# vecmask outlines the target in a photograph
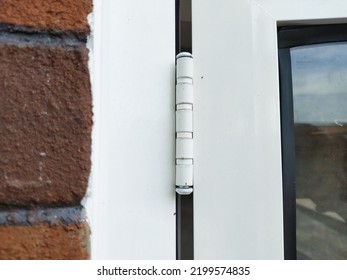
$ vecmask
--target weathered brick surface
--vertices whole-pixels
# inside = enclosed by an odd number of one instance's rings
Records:
[[[8,226],[0,227],[0,259],[37,259],[41,260],[46,259],[89,259],[88,247],[86,242],[89,236],[89,229],[87,223],[84,223],[79,225],[75,224],[65,225],[60,225],[14,226]]]
[[[92,0],[32,0],[28,1],[18,0],[0,0],[0,23],[10,24],[16,26],[28,27],[54,31],[61,30],[65,30],[86,36],[89,32],[89,28],[87,20],[87,15],[92,11]]]
[[[90,230],[85,218],[83,208],[79,207],[71,208],[45,209],[29,211],[23,210],[13,210],[9,212],[0,212],[0,260],[9,259],[89,259],[89,238]]]
[[[22,43],[0,43],[0,207],[12,206],[29,207],[45,206],[78,205],[83,197],[87,187],[90,168],[92,113],[91,108],[91,93],[88,68],[88,52],[84,44],[66,45],[62,44]],[[54,230],[40,227],[33,230],[33,236]],[[3,233],[13,231],[26,231],[30,229],[8,228]],[[56,233],[65,229],[57,228]]]
[[[87,19],[88,14],[92,11],[92,0],[0,0],[0,259],[89,259],[89,238],[90,232],[83,208],[80,204],[87,188],[90,169],[92,110],[91,92],[88,67],[88,53],[85,43],[90,30]]]

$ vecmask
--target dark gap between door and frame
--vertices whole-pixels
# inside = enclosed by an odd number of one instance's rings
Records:
[[[193,193],[189,195],[180,195],[176,193],[176,260],[194,260],[193,228]],[[187,52],[192,53],[191,8],[191,0],[176,0],[176,55],[181,52]]]

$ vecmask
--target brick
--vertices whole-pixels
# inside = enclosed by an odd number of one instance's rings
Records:
[[[89,242],[90,230],[84,215],[84,210],[80,207],[68,208],[48,209],[31,211],[19,210],[15,210],[8,212],[0,212],[0,259],[53,259],[58,260],[67,259],[89,259]]]
[[[39,29],[55,31],[63,30],[86,36],[89,32],[89,28],[87,20],[87,16],[92,10],[92,0],[32,0],[28,1],[16,0],[0,0],[0,23]]]
[[[72,224],[70,225],[59,225],[15,226],[8,226],[0,227],[0,260],[31,259],[43,260],[46,259],[60,260],[83,259],[89,259],[89,254],[85,240],[89,233],[88,228],[86,224],[77,225]]]
[[[91,93],[88,66],[88,52],[84,44],[66,44],[62,42],[52,42],[45,44],[38,42],[23,43],[12,38],[13,43],[0,43],[0,207],[14,206],[19,207],[67,206],[79,204],[85,193],[88,183],[90,168],[92,114]],[[45,228],[37,228],[36,231],[45,231]],[[55,229],[58,233],[61,228]]]

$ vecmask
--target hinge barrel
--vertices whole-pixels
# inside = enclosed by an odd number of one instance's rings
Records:
[[[181,195],[187,195],[193,192],[193,165],[194,161],[193,152],[193,58],[191,54],[186,52],[182,52],[176,56],[176,192]]]

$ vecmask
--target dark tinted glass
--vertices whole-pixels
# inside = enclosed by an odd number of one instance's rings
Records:
[[[296,169],[296,215],[297,259],[347,259],[347,122],[347,43],[330,43],[293,48],[290,50],[292,70],[295,143]]]

